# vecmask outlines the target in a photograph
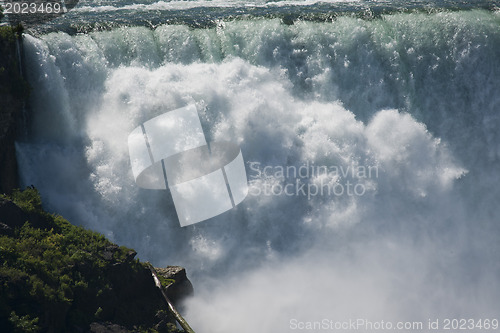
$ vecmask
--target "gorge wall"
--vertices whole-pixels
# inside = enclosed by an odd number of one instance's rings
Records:
[[[14,188],[18,187],[18,179],[16,155],[14,142],[18,131],[18,122],[21,118],[24,104],[29,94],[29,88],[27,82],[23,79],[20,66],[21,50],[17,47],[23,44],[20,42],[22,30],[22,26],[14,27],[2,26],[0,29],[0,193],[10,193]]]

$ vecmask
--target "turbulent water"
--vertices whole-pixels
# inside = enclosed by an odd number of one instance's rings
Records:
[[[429,319],[443,327],[446,319],[490,320],[499,318],[500,192],[500,13],[493,2],[307,2],[245,3],[240,1],[123,3],[117,2],[81,3],[73,12],[24,35],[25,70],[32,86],[28,135],[16,144],[23,185],[35,185],[41,192],[46,208],[137,250],[140,258],[156,265],[178,264],[185,266],[196,288],[196,296],[188,302],[186,317],[197,332],[293,332],[327,319],[336,322],[362,319],[377,322],[422,322],[424,327],[413,331],[428,331]],[[141,190],[133,181],[126,136],[147,119],[194,102],[209,141],[229,140],[239,144],[245,161],[250,189],[248,197],[236,208],[203,222],[181,229],[169,191]],[[323,326],[315,331],[341,329]],[[485,331],[475,326],[468,331]]]

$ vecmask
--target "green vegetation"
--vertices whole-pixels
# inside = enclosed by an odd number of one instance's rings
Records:
[[[166,288],[176,282],[175,281],[174,279],[168,279],[160,275],[158,275],[158,278],[162,286],[162,287],[166,289]]]
[[[134,259],[135,254],[133,250],[113,244],[100,234],[72,225],[60,216],[54,216],[43,211],[40,197],[36,189],[29,188],[23,191],[14,191],[10,197],[0,196],[0,200],[13,206],[12,201],[28,220],[20,226],[11,226],[9,233],[0,231],[0,332],[55,332],[88,331],[91,323],[114,323],[134,331],[155,332],[176,332],[159,294],[147,266]],[[0,213],[0,222],[9,227],[9,223]]]

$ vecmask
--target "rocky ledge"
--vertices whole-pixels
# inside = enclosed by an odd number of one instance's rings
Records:
[[[183,332],[176,327],[173,314],[153,279],[150,264],[135,259],[136,252],[131,249],[113,244],[100,234],[72,225],[62,217],[49,214],[43,211],[37,189],[30,188],[23,191],[14,191],[11,196],[0,196],[0,293],[0,332]],[[156,268],[169,299],[175,304],[180,304],[185,296],[191,294],[193,289],[182,267],[170,266],[165,268]]]

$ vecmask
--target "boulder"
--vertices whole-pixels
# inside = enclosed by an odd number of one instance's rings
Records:
[[[4,198],[0,198],[0,224],[2,225],[0,228],[0,233],[2,233],[2,230],[10,230],[22,227],[23,224],[29,220],[29,215],[26,213],[12,201]]]
[[[184,299],[194,294],[194,289],[192,283],[187,277],[185,268],[178,266],[168,266],[164,268],[155,268],[157,274],[161,276],[166,279],[174,280],[174,282],[167,286],[166,290],[167,296],[172,303],[178,308],[182,308],[182,303]]]

